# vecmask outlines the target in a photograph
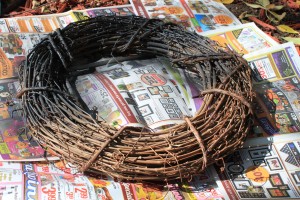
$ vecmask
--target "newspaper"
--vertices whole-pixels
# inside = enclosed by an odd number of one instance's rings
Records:
[[[18,163],[4,162],[0,164],[1,190],[1,195],[2,199],[12,199],[16,200],[31,199],[41,200],[46,199],[93,200],[101,200],[105,199],[114,200],[133,200],[156,199],[176,200],[185,199],[229,199],[220,181],[216,182],[217,171],[212,167],[208,168],[205,172],[198,176],[194,177],[192,181],[180,184],[174,183],[166,185],[163,183],[156,184],[146,183],[135,183],[119,182],[104,174],[96,178],[82,175],[78,173],[70,166],[65,166],[62,162],[48,163]]]
[[[300,69],[300,59],[292,42],[279,45],[264,50],[258,51],[245,55],[244,57],[248,62],[254,73],[254,85],[257,95],[257,103],[255,110],[259,126],[255,126],[255,134],[260,135],[272,135],[299,132],[300,130],[300,103],[299,105],[300,85],[299,75]]]
[[[13,79],[9,79],[5,80],[0,80],[0,145],[0,161],[30,161],[45,160],[45,152],[43,148],[32,138],[30,133],[26,127],[26,122],[22,115],[22,108],[19,100],[15,98],[15,95],[20,88],[18,80]],[[59,159],[54,157],[49,157],[50,160],[55,159]]]
[[[286,43],[274,46],[265,50],[256,51],[252,53],[245,55],[244,58],[249,62],[250,66],[255,72],[254,79],[256,84],[261,84],[267,82],[271,82],[294,77],[300,77],[300,65],[299,63],[300,59],[298,55],[297,51],[293,43],[289,42],[290,43]]]
[[[299,158],[300,144],[299,135],[297,135],[294,141],[288,135],[284,135],[286,142],[280,141],[280,142],[262,146],[249,148],[249,147],[241,149],[226,159],[225,172],[223,176],[231,183],[226,186],[226,193],[232,192],[230,199],[264,199],[278,198],[282,199],[291,198],[300,198],[299,191],[300,181],[300,162]]]
[[[31,33],[38,32],[50,32],[60,27],[56,20],[54,16],[50,15],[43,15],[45,16],[34,17],[30,16],[26,17],[22,17],[10,18],[1,19],[0,24],[2,25],[0,29],[2,33],[6,33],[10,32],[12,33],[16,33],[33,32]]]
[[[96,17],[103,16],[117,15],[126,16],[134,15],[132,6],[130,5],[124,5],[120,6],[114,6],[108,7],[94,8],[83,10],[69,11],[65,13],[61,14],[56,14],[55,17],[59,24],[60,28],[63,28],[70,24],[70,23]]]
[[[241,24],[239,20],[221,3],[211,0],[190,0],[192,1],[184,0],[131,0],[131,4],[133,5],[136,15],[146,17],[146,18],[161,19],[168,22],[172,22],[181,25],[189,30],[194,31],[198,33],[205,31],[212,30],[229,26]]]
[[[299,113],[300,112],[297,100],[300,88],[299,79],[300,69],[299,65],[300,61],[299,56],[293,44],[289,43],[279,45],[254,25],[254,23],[250,23],[241,25],[229,27],[221,30],[220,29],[201,33],[205,36],[216,41],[221,45],[226,46],[242,55],[248,62],[253,71],[254,79],[254,88],[257,94],[257,98],[255,98],[254,107],[256,117],[252,131],[249,137],[265,137],[289,133],[299,132],[300,128]]]
[[[103,15],[133,15],[133,9],[131,5],[123,5],[121,6],[113,6],[109,7],[86,9],[88,10],[72,11],[72,10],[64,13],[47,15],[31,16],[0,19],[0,33],[45,33],[54,31],[58,28],[62,28],[66,27],[70,23],[95,17]]]
[[[45,163],[22,163],[0,162],[1,191],[2,199],[45,199],[100,200],[104,199],[121,200],[135,199],[133,200],[154,199],[176,200],[183,199],[197,199],[204,200],[208,199],[219,200],[228,199],[232,200],[243,199],[287,199],[291,198],[296,199],[300,199],[300,161],[299,157],[300,147],[300,136],[297,134],[281,135],[281,139],[273,142],[272,144],[253,147],[246,147],[239,150],[225,158],[224,172],[220,170],[220,166],[214,165],[207,167],[203,173],[193,177],[190,181],[165,183],[163,182],[154,184],[148,183],[131,183],[119,181],[105,174],[98,175],[97,178],[80,174],[74,166],[69,165],[65,165],[61,162]]]
[[[272,46],[278,45],[279,44],[272,39],[262,31],[253,23],[248,23],[240,25],[232,26],[225,28],[209,31],[201,33],[201,35],[208,37],[213,40],[217,42],[221,46],[228,47],[233,50],[242,55],[257,51],[262,49],[266,49]]]
[[[8,33],[6,34],[0,34],[0,79],[16,77],[18,74],[18,67],[22,61],[24,61],[26,56],[31,49],[39,42],[44,35],[42,34],[36,34],[20,33],[14,34],[16,33]]]
[[[198,97],[200,92],[196,85],[189,79],[187,79],[185,71],[172,66],[166,59],[160,58],[147,60],[128,61],[118,64],[99,67],[95,73],[77,77],[76,86],[77,90],[83,100],[91,110],[97,107],[98,116],[113,126],[120,127],[126,125],[137,125],[150,127],[151,129],[162,128],[166,128],[175,124],[182,123],[185,116],[193,116],[195,112],[199,109],[202,104],[202,100]]]

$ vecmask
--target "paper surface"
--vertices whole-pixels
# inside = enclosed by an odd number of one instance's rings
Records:
[[[154,19],[161,19],[167,22],[172,22],[181,25],[191,31],[194,31],[198,33],[225,27],[235,25],[241,24],[239,20],[222,4],[212,0],[200,0],[196,1],[180,0],[131,0],[131,3],[134,7],[135,13],[136,15]]]
[[[158,58],[156,59],[133,61],[128,61],[114,65],[100,67],[96,68],[96,73],[85,75],[77,77],[76,86],[77,90],[83,100],[91,110],[96,108],[99,117],[113,126],[120,127],[127,125],[146,126],[152,129],[167,127],[184,122],[184,116],[193,116],[202,104],[202,100],[198,97],[193,98],[193,95],[197,97],[200,92],[191,80],[188,81],[187,73],[180,69],[173,67],[166,59]]]

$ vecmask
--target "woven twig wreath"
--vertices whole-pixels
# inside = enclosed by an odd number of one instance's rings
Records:
[[[186,31],[178,25],[167,23],[154,19],[149,19],[133,16],[128,17],[110,16],[96,18],[71,24],[62,30],[58,30],[50,34],[35,47],[28,56],[26,62],[20,69],[20,80],[22,89],[17,96],[22,98],[24,113],[34,137],[48,148],[52,149],[65,160],[79,166],[81,171],[89,171],[95,173],[104,172],[116,178],[130,180],[164,180],[188,178],[204,170],[206,166],[217,162],[241,147],[250,127],[252,112],[251,106],[252,98],[252,92],[251,71],[246,62],[239,56],[230,51],[225,51],[220,48],[212,41],[196,34]],[[163,56],[180,67],[197,73],[204,89],[201,94],[204,102],[193,118],[183,118],[186,122],[158,132],[154,132],[145,128],[126,126],[119,129],[109,126],[105,121],[96,121],[92,111],[87,110],[78,95],[71,95],[65,83],[68,79],[72,86],[77,75],[94,71],[94,61],[103,58],[121,57],[125,60],[137,56]]]

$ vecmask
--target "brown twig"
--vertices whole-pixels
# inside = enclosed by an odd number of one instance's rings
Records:
[[[276,30],[276,29],[275,27],[260,20],[254,16],[249,16],[248,18],[252,21],[259,25],[261,27],[266,28],[264,29]]]

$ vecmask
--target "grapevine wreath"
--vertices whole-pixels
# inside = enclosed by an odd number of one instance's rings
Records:
[[[63,160],[77,165],[82,172],[105,173],[123,180],[137,180],[152,181],[190,178],[204,170],[207,166],[222,160],[226,156],[233,153],[236,149],[241,147],[250,128],[252,113],[251,104],[253,96],[251,77],[251,70],[243,58],[229,50],[225,50],[209,39],[185,30],[180,26],[170,23],[165,23],[157,19],[150,19],[134,16],[105,16],[86,20],[71,24],[62,30],[58,29],[45,38],[30,52],[20,70],[19,78],[21,85],[21,90],[17,95],[22,101],[24,112],[29,128],[35,137],[41,144],[57,153]],[[194,116],[184,117],[185,122],[160,131],[154,131],[149,128],[144,128],[129,126],[124,126],[118,129],[97,118],[95,110],[89,110],[76,91],[70,92],[70,88],[74,88],[76,77],[83,74],[92,73],[96,66],[112,60],[120,61],[153,57],[163,56],[178,67],[197,73],[202,84],[202,91],[199,95],[203,98],[204,102]]]

